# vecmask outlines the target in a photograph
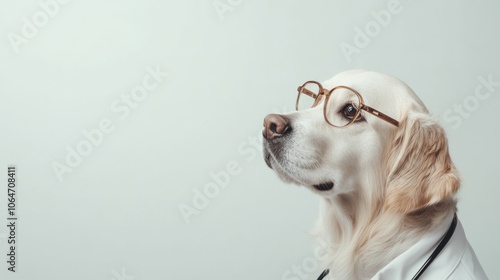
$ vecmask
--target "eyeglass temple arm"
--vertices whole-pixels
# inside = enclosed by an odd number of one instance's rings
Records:
[[[362,109],[377,117],[388,122],[397,127],[399,127],[399,122],[396,120],[379,111],[378,111],[373,108],[363,104]]]

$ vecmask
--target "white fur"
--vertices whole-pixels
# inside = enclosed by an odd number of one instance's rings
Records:
[[[396,78],[379,73],[360,70],[353,70],[340,73],[322,84],[326,90],[341,85],[348,86],[356,90],[362,95],[365,104],[378,110],[399,121],[401,126],[396,127],[364,111],[362,115],[365,121],[355,123],[345,128],[332,127],[323,119],[323,104],[310,109],[282,115],[290,122],[292,133],[278,143],[274,143],[270,140],[264,140],[265,151],[270,154],[269,164],[283,181],[305,186],[323,198],[316,234],[328,244],[326,268],[330,269],[330,279],[369,279],[384,266],[419,240],[427,231],[432,230],[456,211],[456,203],[454,196],[459,184],[458,176],[449,157],[444,131],[429,114],[423,103],[408,86]],[[334,182],[334,188],[325,192],[312,187],[325,182]]]

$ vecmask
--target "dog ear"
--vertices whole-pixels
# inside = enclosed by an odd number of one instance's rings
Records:
[[[460,184],[458,174],[449,156],[447,140],[444,129],[426,114],[412,114],[403,120],[395,136],[388,159],[388,177],[384,210],[406,214],[430,206],[453,196],[458,189]]]

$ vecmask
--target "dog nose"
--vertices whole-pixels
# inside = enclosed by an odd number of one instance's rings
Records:
[[[265,117],[264,121],[264,125],[263,134],[264,138],[268,140],[271,140],[275,138],[283,136],[285,134],[290,131],[290,127],[287,121],[283,116],[276,114],[270,114]]]

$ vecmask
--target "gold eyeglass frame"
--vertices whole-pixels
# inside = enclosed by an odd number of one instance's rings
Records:
[[[321,101],[323,94],[326,98],[324,103],[323,114],[325,119],[327,123],[335,127],[341,128],[346,127],[354,123],[361,113],[361,110],[364,110],[369,113],[399,128],[399,122],[385,114],[365,104],[362,97],[360,93],[353,89],[347,86],[340,85],[335,87],[330,90],[324,89],[320,83],[316,81],[306,81],[303,85],[298,87],[298,94],[296,104],[296,110],[299,111],[298,107],[301,94],[304,94],[311,97],[315,99],[315,100],[311,108],[316,106]],[[349,90],[355,93],[359,99],[360,105],[355,116],[346,125],[340,126],[334,125],[328,120],[326,112],[327,112],[326,107],[332,92],[340,88],[344,88]],[[320,90],[319,95],[303,87],[308,83],[312,83],[317,84]]]

